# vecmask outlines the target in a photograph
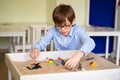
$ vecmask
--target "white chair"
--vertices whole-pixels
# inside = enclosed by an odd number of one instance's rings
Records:
[[[10,52],[12,52],[13,53],[19,51],[17,50],[22,50],[22,42],[21,37],[14,37],[10,39]],[[23,27],[26,32],[26,36],[25,45],[25,49],[28,48],[30,48],[30,46],[28,46],[28,45],[30,42],[30,31],[28,26],[23,26],[22,29]],[[27,44],[27,45],[26,45],[26,44]]]
[[[27,36],[26,40],[27,38],[27,42],[25,46],[25,50],[26,52],[30,52],[31,48],[32,45],[36,43],[36,42],[40,40],[40,36],[41,38],[44,34],[45,35],[49,28],[47,25],[30,25],[29,28],[26,29]],[[52,47],[54,47],[53,44],[52,40],[51,43],[51,44],[47,46],[47,48],[43,51],[51,51],[56,50]],[[16,53],[22,50],[22,45],[16,45],[14,46],[15,52]]]
[[[46,34],[47,31],[49,30],[50,26],[44,25],[31,25],[30,27],[32,31],[32,35],[31,33],[32,37],[31,35],[32,39],[31,37],[32,41],[31,39],[32,43],[33,44],[34,44],[41,39],[39,38]],[[53,45],[53,41],[51,41],[50,45],[48,45],[44,51],[51,51],[55,50],[54,46]]]

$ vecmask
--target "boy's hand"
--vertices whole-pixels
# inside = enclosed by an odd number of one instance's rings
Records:
[[[70,70],[70,69],[74,69],[78,64],[80,60],[84,55],[84,52],[80,51],[79,51],[68,60],[67,61],[65,64],[65,67]]]
[[[32,51],[31,53],[30,51],[30,56],[34,59],[38,57],[40,55],[40,51],[36,48],[35,47]]]

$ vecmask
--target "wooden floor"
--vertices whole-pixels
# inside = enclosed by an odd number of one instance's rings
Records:
[[[5,53],[8,53],[8,51],[3,51],[1,52],[0,50],[0,80],[8,80],[8,70],[5,64]],[[109,58],[109,60],[115,63],[115,59],[113,59]],[[14,79],[13,78],[13,80],[14,80]]]
[[[8,80],[8,70],[5,64],[5,53],[1,52],[0,53],[0,80]]]

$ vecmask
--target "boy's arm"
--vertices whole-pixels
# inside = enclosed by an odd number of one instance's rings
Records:
[[[80,40],[82,43],[82,45],[80,49],[79,50],[84,52],[85,54],[86,55],[90,53],[95,47],[95,43],[93,39],[91,37],[90,39],[90,35],[89,37],[86,32],[84,31],[86,30],[82,30],[80,34],[79,33],[80,39]]]
[[[52,27],[46,34],[47,35],[43,35],[45,36],[41,37],[39,41],[32,45],[32,49],[35,48],[40,49],[38,50],[43,51],[46,47],[49,43],[50,45],[50,43],[53,38],[54,27],[53,29]]]
[[[38,42],[33,45],[32,44],[32,48],[30,54],[30,55],[33,59],[37,58],[40,54],[40,51],[44,50],[48,44],[49,44],[52,39],[53,35],[53,30],[51,30],[53,29],[49,30],[45,36],[41,37],[41,38]]]

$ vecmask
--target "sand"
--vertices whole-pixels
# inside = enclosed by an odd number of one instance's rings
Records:
[[[73,71],[75,70],[69,70],[64,67],[64,65],[60,64],[57,66],[54,64],[49,64],[48,62],[44,61],[30,60],[23,62],[14,62],[16,66],[16,69],[17,67],[19,71],[22,75],[37,74],[45,74],[54,73],[69,72]],[[85,71],[90,70],[98,70],[107,69],[116,68],[115,64],[112,63],[107,60],[106,60],[101,57],[95,55],[95,54],[92,53],[90,54],[89,55],[82,58],[80,62],[82,66],[83,69],[85,69]],[[38,62],[39,64],[41,67],[41,68],[30,70],[26,67],[29,67],[31,68],[35,66],[31,64],[37,64]],[[96,63],[96,66],[94,67],[90,67],[90,63],[93,61],[97,62]],[[80,68],[80,70],[76,69],[79,67],[76,67],[75,71],[82,71]],[[90,58],[94,58],[95,59],[88,60],[86,60]]]

